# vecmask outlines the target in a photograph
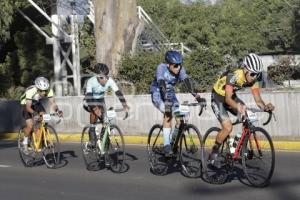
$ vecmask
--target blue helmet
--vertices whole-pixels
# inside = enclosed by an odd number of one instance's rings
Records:
[[[167,51],[165,55],[165,59],[168,64],[182,64],[183,60],[182,56],[179,52],[171,50],[169,51]]]

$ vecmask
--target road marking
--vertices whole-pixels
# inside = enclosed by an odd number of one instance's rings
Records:
[[[12,166],[9,165],[1,165],[0,163],[0,168],[8,168]]]

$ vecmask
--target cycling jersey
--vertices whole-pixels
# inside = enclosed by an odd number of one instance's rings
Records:
[[[234,92],[241,89],[245,87],[251,87],[252,92],[254,93],[258,91],[259,89],[259,83],[256,81],[252,83],[248,84],[246,79],[245,74],[243,69],[238,69],[232,72],[229,71],[222,74],[216,82],[213,87],[213,92],[225,97],[225,89],[227,86]]]
[[[26,105],[26,101],[29,100],[31,100],[33,103],[34,104],[38,103],[42,98],[49,98],[53,97],[54,93],[53,95],[53,90],[51,89],[49,89],[45,97],[40,96],[38,92],[38,90],[34,85],[29,87],[28,87],[25,92],[21,97],[21,105]]]
[[[109,88],[113,88],[111,89],[115,92],[119,90],[118,86],[112,78],[109,78],[104,86],[101,85],[97,79],[96,75],[88,80],[86,89],[86,93],[91,93],[93,94],[93,98],[97,99],[104,98],[105,91],[109,90],[107,89]]]
[[[169,71],[168,66],[166,63],[160,63],[162,64],[158,65],[155,78],[150,87],[150,91],[151,93],[155,92],[159,90],[159,83],[158,85],[159,80],[164,80],[166,84],[166,87],[167,91],[174,91],[174,87],[178,81],[178,80],[181,81],[187,78],[186,70],[182,67],[179,74],[177,75],[174,74]]]

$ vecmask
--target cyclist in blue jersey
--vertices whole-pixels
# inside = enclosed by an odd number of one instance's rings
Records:
[[[94,71],[97,75],[93,76],[88,80],[86,90],[86,94],[84,99],[83,106],[86,111],[90,112],[90,121],[91,127],[89,130],[89,138],[91,146],[95,146],[96,140],[95,124],[98,118],[102,120],[103,113],[105,113],[106,109],[104,98],[105,93],[110,87],[114,91],[116,95],[119,99],[122,105],[125,112],[129,112],[129,108],[124,97],[122,93],[115,82],[112,78],[108,76],[109,74],[109,69],[107,65],[102,63],[97,63],[94,67]]]
[[[179,105],[179,103],[176,97],[174,87],[178,81],[183,81],[186,87],[191,94],[195,97],[198,102],[205,102],[206,99],[200,98],[200,94],[196,93],[193,87],[191,79],[187,76],[186,71],[182,65],[183,61],[182,55],[176,51],[167,51],[165,55],[165,59],[166,63],[162,63],[157,66],[155,78],[150,87],[150,91],[153,104],[157,108],[163,113],[164,113],[163,126],[164,145],[164,149],[166,156],[170,156],[173,152],[172,153],[170,142],[171,128],[172,112],[174,112]],[[176,118],[176,123],[173,135],[174,136],[178,133],[178,129],[180,124],[180,120]]]

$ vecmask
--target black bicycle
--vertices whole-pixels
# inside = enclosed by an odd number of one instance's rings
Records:
[[[203,109],[206,105],[202,103],[191,103],[185,102],[179,107],[178,111],[174,112],[175,116],[180,118],[180,122],[181,121],[178,133],[175,139],[171,143],[171,147],[174,154],[170,157],[166,157],[163,146],[163,126],[159,124],[155,124],[150,130],[148,137],[147,147],[150,166],[150,169],[153,174],[159,175],[163,175],[167,174],[170,163],[177,163],[177,161],[180,161],[182,172],[185,176],[190,177],[199,177],[201,174],[201,137],[200,132],[197,127],[192,124],[188,124],[189,110],[189,106],[201,106],[199,117],[202,113]]]
[[[260,127],[257,127],[253,124],[257,119],[255,112],[265,112],[260,110],[250,108],[252,109],[247,109],[247,113],[242,120],[237,120],[233,125],[240,123],[242,123],[242,134],[231,139],[229,136],[225,139],[220,148],[218,162],[220,166],[216,166],[211,163],[209,159],[209,155],[211,152],[211,148],[220,129],[217,127],[213,127],[208,130],[203,138],[202,151],[203,177],[205,181],[216,184],[224,184],[228,179],[228,175],[235,170],[240,169],[239,166],[241,166],[245,176],[251,185],[257,187],[264,187],[269,184],[273,174],[275,166],[275,152],[272,140],[270,136],[266,130]],[[268,120],[262,125],[267,125],[270,121],[272,117],[272,112],[268,112]]]

